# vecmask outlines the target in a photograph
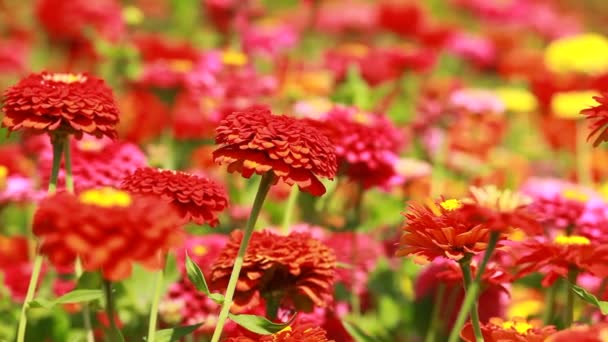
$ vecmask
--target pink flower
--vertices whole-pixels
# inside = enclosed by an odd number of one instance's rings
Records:
[[[277,56],[281,51],[291,49],[297,44],[299,39],[298,34],[294,28],[288,24],[271,24],[262,23],[262,24],[248,26],[242,34],[243,44],[244,50],[248,53],[259,53],[271,56]]]
[[[228,236],[219,234],[207,234],[209,235],[191,236],[187,237],[183,247],[178,249],[176,253],[177,263],[183,275],[185,272],[185,257],[186,253],[201,269],[206,276],[210,276],[210,272],[212,264],[225,246],[228,241]]]
[[[46,193],[36,190],[35,187],[34,182],[29,178],[17,175],[9,176],[6,181],[6,186],[0,190],[0,203],[4,204],[10,202],[22,204],[24,203],[35,202],[44,197]]]
[[[476,36],[468,33],[461,32],[452,35],[448,40],[446,48],[451,52],[460,57],[473,63],[479,67],[482,68],[490,66],[496,61],[496,51],[494,45],[490,40],[480,36]]]
[[[449,101],[450,105],[455,109],[465,111],[472,114],[482,114],[486,113],[501,114],[505,112],[505,105],[498,95],[491,91],[482,89],[476,89],[467,88],[454,91],[451,95]]]

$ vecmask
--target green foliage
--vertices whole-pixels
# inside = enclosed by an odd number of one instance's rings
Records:
[[[200,327],[203,324],[201,323],[193,325],[176,327],[174,328],[160,330],[156,332],[155,337],[155,341],[160,342],[173,342],[178,341],[182,338],[190,334]]]
[[[246,314],[242,314],[238,315],[229,313],[229,318],[242,327],[254,333],[264,335],[268,335],[276,333],[286,328],[292,323],[296,316],[295,314],[288,322],[284,323],[274,323],[263,317],[259,316]]]
[[[584,301],[594,306],[600,310],[603,315],[608,315],[608,301],[600,301],[598,298],[581,287],[573,284],[569,284],[571,290],[580,298]]]
[[[222,304],[224,300],[224,296],[218,293],[211,293],[206,282],[204,275],[198,266],[191,259],[187,253],[186,256],[186,269],[188,277],[198,290],[202,292],[207,296],[218,304]]]

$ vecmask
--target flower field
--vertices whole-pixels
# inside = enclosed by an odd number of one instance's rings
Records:
[[[608,27],[608,3],[599,0],[0,0],[0,273],[0,342],[508,342],[608,341]]]

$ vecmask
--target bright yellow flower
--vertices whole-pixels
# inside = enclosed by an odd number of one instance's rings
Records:
[[[545,49],[545,63],[550,70],[559,73],[568,73],[573,72],[594,75],[600,74],[608,71],[608,39],[602,35],[591,33],[587,33],[555,40]]]

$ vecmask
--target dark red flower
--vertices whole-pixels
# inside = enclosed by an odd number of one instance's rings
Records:
[[[581,114],[585,115],[587,120],[592,122],[590,127],[592,131],[588,134],[588,139],[594,138],[594,147],[598,146],[602,142],[608,141],[608,93],[604,93],[599,96],[592,97],[599,104],[596,106],[582,110]]]
[[[85,271],[101,271],[105,279],[116,281],[124,279],[130,275],[133,262],[137,262],[153,270],[161,269],[164,264],[164,255],[167,251],[180,245],[183,239],[181,221],[177,213],[163,202],[153,197],[132,196],[125,192],[109,188],[87,190],[79,196],[63,192],[51,196],[41,201],[33,221],[33,231],[41,240],[40,253],[48,257],[49,261],[56,267],[73,265],[78,256],[81,260]]]
[[[98,137],[106,136],[113,139],[117,137],[115,127],[119,120],[119,112],[113,98],[112,90],[106,85],[104,81],[88,74],[42,73],[32,74],[5,91],[3,111],[5,115],[1,125],[12,131],[24,129],[30,129],[39,133],[50,132],[73,134],[79,139],[85,132]]]
[[[150,194],[158,196],[172,205],[186,221],[192,221],[198,224],[206,223],[215,227],[219,222],[217,215],[228,206],[228,196],[224,188],[205,177],[180,171],[164,170],[146,167],[137,169],[133,174],[127,176],[121,185],[122,189],[135,194]]]
[[[262,335],[257,338],[242,336],[229,338],[224,342],[336,342],[327,338],[327,332],[318,326],[314,326],[311,324],[295,324],[294,327],[290,326],[277,333],[270,335]]]
[[[506,321],[500,318],[494,317],[487,323],[481,326],[483,338],[485,342],[500,342],[504,341],[523,342],[543,342],[549,336],[556,332],[555,326],[543,326],[541,320],[527,320],[520,318],[516,318],[512,320]],[[471,323],[468,323],[463,329],[460,336],[467,342],[472,342],[476,341]]]
[[[280,236],[268,231],[254,232],[250,241],[236,288],[235,303],[240,306],[248,305],[258,294],[267,301],[271,300],[286,308],[309,312],[315,307],[325,307],[333,297],[333,290],[336,262],[336,258],[332,250],[306,233],[292,233],[287,236]],[[234,231],[230,241],[213,265],[211,276],[212,281],[217,288],[226,288],[243,235],[242,231]]]
[[[324,177],[333,179],[337,168],[336,158],[334,147],[323,133],[304,121],[283,115],[273,115],[269,110],[253,110],[246,112],[234,112],[221,121],[216,131],[216,142],[221,147],[213,152],[214,159],[220,164],[229,163],[228,172],[240,172],[245,178],[251,177],[254,173],[261,174],[271,171],[276,175],[275,181],[281,180],[290,185],[297,184],[301,190],[319,196],[325,193],[325,187],[317,177]]]

